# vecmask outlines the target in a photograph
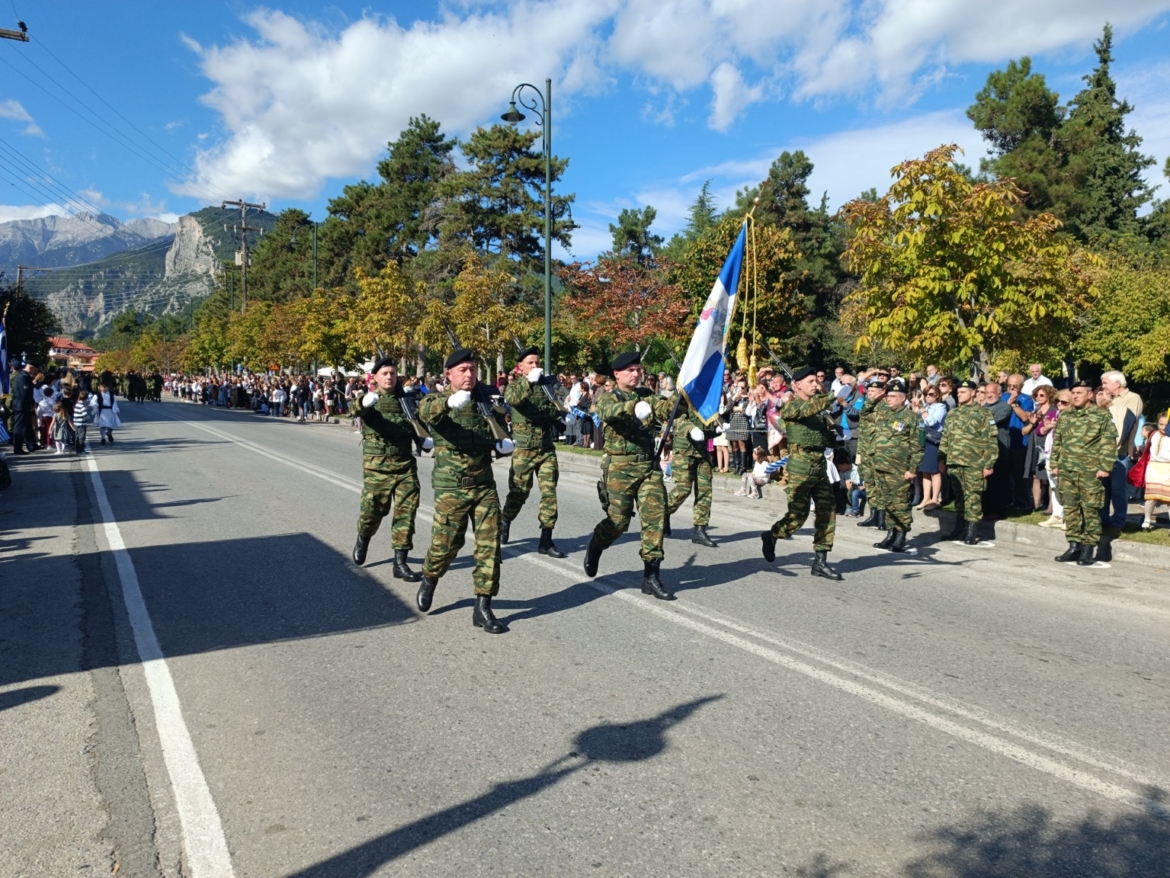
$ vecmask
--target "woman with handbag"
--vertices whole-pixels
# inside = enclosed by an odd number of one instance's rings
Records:
[[[936,386],[928,384],[921,399],[915,399],[912,403],[912,409],[920,414],[924,438],[923,447],[924,451],[922,462],[918,468],[922,486],[922,501],[915,509],[924,510],[937,508],[941,503],[942,479],[939,468],[939,445],[941,441],[943,425],[948,411],[946,405],[941,401],[939,392]]]

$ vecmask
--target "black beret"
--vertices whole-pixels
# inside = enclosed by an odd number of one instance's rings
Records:
[[[907,394],[907,387],[906,382],[899,378],[892,378],[886,385],[886,389],[887,393],[898,393]]]
[[[792,378],[793,382],[797,382],[811,376],[815,376],[817,373],[817,369],[810,367],[806,367],[799,370],[793,374]]]
[[[38,371],[41,371],[40,367],[35,361],[31,360],[26,360],[25,367],[31,366]]]
[[[1081,387],[1093,390],[1094,386],[1088,381],[1083,379],[1080,379],[1073,382],[1071,386],[1073,388],[1077,388]]]
[[[640,364],[641,360],[641,353],[637,351],[627,351],[617,355],[611,362],[611,371],[615,372],[626,368],[635,364]]]
[[[397,362],[395,358],[385,355],[375,359],[370,373],[377,373],[382,367],[391,366],[397,368]]]
[[[538,358],[542,356],[542,350],[535,346],[531,346],[520,352],[518,356],[518,362],[522,361],[529,356],[537,356]]]
[[[462,348],[457,348],[448,356],[444,362],[444,369],[449,369],[462,363],[475,360],[475,355],[473,351]]]
[[[970,390],[977,391],[979,388],[978,384],[974,381],[969,379],[962,382],[957,385],[958,388],[965,388]]]

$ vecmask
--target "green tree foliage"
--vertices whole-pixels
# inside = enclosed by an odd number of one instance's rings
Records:
[[[5,314],[5,323],[10,361],[15,361],[23,354],[40,364],[42,368],[47,368],[47,359],[49,351],[49,337],[59,334],[61,329],[58,319],[51,309],[44,303],[27,295],[16,293],[15,288],[10,288],[0,291],[0,314]]]
[[[281,302],[312,294],[313,283],[313,228],[308,214],[296,208],[289,208],[279,213],[274,227],[250,249],[251,264],[247,274],[247,289],[249,301]]]
[[[1091,301],[1092,291],[1086,265],[1092,259],[1075,253],[1055,236],[1060,223],[1048,213],[1019,219],[1020,191],[1009,180],[974,184],[959,171],[954,160],[957,146],[944,146],[894,169],[895,181],[881,202],[855,201],[842,210],[852,234],[843,259],[860,277],[860,285],[849,297],[861,330],[858,348],[877,345],[908,352],[919,366],[931,361],[961,371],[974,362],[986,374],[993,359],[1030,355],[1041,360],[1059,358],[1074,334],[1076,321]]]
[[[649,231],[650,227],[657,215],[655,208],[647,205],[643,210],[625,208],[620,212],[617,225],[610,224],[609,229],[613,238],[613,252],[616,256],[633,258],[639,265],[647,265],[653,262],[660,253],[664,238]]]
[[[710,191],[711,181],[707,180],[703,184],[699,194],[690,209],[688,221],[682,232],[674,234],[663,250],[663,254],[668,261],[677,263],[684,258],[687,248],[692,244],[718,221],[718,213],[713,196]]]
[[[1154,208],[1145,220],[1146,232],[1150,240],[1170,250],[1170,196],[1155,203]],[[1164,176],[1170,181],[1170,158],[1168,158],[1163,169]]]

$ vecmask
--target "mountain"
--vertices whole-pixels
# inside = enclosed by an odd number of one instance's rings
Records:
[[[174,234],[174,225],[155,219],[137,220],[127,224],[107,214],[81,213],[71,216],[56,216],[0,223],[0,267],[8,278],[14,278],[16,265],[24,265],[42,268],[53,268],[97,260],[114,253],[138,249]]]
[[[85,338],[107,324],[119,313],[128,309],[153,314],[174,313],[211,294],[222,263],[233,258],[237,245],[234,233],[224,229],[238,222],[239,212],[210,207],[183,216],[173,225],[156,220],[138,220],[124,224],[109,216],[111,235],[91,238],[88,246],[99,247],[116,234],[135,244],[84,262],[63,262],[53,271],[24,274],[22,285],[27,294],[46,302],[57,315],[65,333]],[[81,243],[66,244],[66,237],[46,236],[41,253],[80,252]],[[265,212],[249,213],[248,225],[268,230],[276,223],[276,216]],[[4,223],[0,225],[0,263],[5,259],[5,231],[17,223]],[[67,225],[65,234],[83,235],[87,230]],[[23,229],[21,241],[37,240],[31,229]],[[55,224],[46,224],[46,231],[55,231]],[[40,269],[54,267],[37,264]]]

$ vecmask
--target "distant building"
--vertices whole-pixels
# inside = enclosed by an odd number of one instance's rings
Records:
[[[50,345],[49,359],[59,368],[75,369],[82,372],[94,372],[94,364],[100,353],[87,346],[66,337],[51,337],[49,341]]]

